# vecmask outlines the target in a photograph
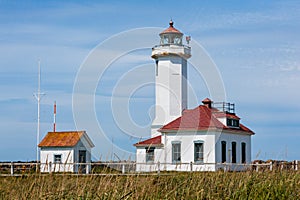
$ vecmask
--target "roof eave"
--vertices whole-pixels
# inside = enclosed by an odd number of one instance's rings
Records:
[[[136,143],[138,144],[134,144],[134,146],[139,147],[150,147],[148,146],[155,147],[163,147],[164,145],[162,143],[158,144],[140,144]]]
[[[173,34],[183,36],[184,34],[179,31],[176,29],[177,30],[170,31],[166,30],[162,32],[159,34],[160,36],[166,34]]]
[[[159,132],[164,133],[173,133],[177,132],[175,133],[182,132],[199,132],[216,131],[222,132],[226,131],[224,132],[236,133],[252,135],[256,134],[254,132],[250,130],[251,131],[245,131],[240,129],[232,130],[234,129],[222,128],[208,128],[206,129],[170,129],[158,130]]]
[[[76,146],[77,144],[73,146],[51,146],[41,145],[43,146],[38,145],[38,147],[43,148],[41,147],[51,148],[49,147],[54,148],[58,148],[56,147],[63,148],[72,148]]]
[[[238,129],[235,130],[231,129],[223,129],[223,132],[226,132],[236,134],[250,135],[254,135],[255,133],[254,132],[250,130],[251,131],[247,131]]]
[[[205,132],[203,131],[210,131],[223,130],[220,128],[211,128],[195,129],[191,129],[186,128],[182,129],[159,129],[158,131],[162,133],[166,133],[181,132],[193,132],[197,131],[197,132],[201,131]]]

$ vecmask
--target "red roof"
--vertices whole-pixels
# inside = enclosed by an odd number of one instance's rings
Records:
[[[158,130],[161,132],[178,131],[180,130],[191,131],[205,130],[212,129],[221,129],[233,131],[245,132],[249,134],[255,134],[249,129],[242,124],[241,123],[239,128],[229,127],[224,125],[218,120],[216,115],[220,115],[216,113],[217,109],[213,108],[210,108],[204,105],[201,105],[191,110],[186,110],[184,111],[182,116],[167,124]],[[232,118],[239,119],[235,114],[228,114],[228,113],[224,115],[229,115],[231,119]]]
[[[135,146],[162,146],[163,144],[161,142],[161,135],[157,136],[143,141],[141,141],[137,143],[133,145]]]
[[[223,112],[213,107],[207,105],[213,102],[207,98],[202,101],[204,105],[201,105],[193,109],[189,110],[184,110],[182,116],[161,127],[158,131],[161,132],[187,131],[202,131],[215,129],[220,130],[226,130],[232,132],[236,132],[241,133],[241,132],[252,135],[254,134],[254,132],[239,122],[239,127],[230,127],[225,125],[217,119],[220,118],[225,117],[239,120],[240,118],[233,113]],[[137,143],[133,146],[164,146],[161,142],[161,135]]]
[[[173,27],[173,23],[174,24],[172,20],[171,20],[169,24],[170,25],[169,28],[168,28],[159,34],[170,33],[176,33],[183,34],[181,32]]]
[[[41,147],[71,147],[75,146],[86,133],[84,132],[86,131],[68,131],[64,132],[48,132],[47,134],[38,146]],[[89,138],[88,139],[89,141]],[[92,145],[93,147],[93,144]]]

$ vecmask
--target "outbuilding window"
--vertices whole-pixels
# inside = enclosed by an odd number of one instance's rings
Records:
[[[60,154],[55,154],[54,157],[54,163],[61,163],[62,161],[62,155]]]

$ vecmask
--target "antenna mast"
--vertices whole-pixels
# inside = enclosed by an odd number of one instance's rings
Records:
[[[53,132],[56,132],[56,100],[54,103],[54,115],[53,128]]]
[[[40,140],[40,106],[41,96],[45,94],[43,93],[41,93],[40,88],[41,75],[40,60],[38,62],[38,89],[37,93],[34,94],[35,97],[37,101],[37,116],[38,114],[37,119],[37,156],[36,154],[37,158],[36,158],[37,160],[37,164],[39,161],[39,149],[38,145]]]

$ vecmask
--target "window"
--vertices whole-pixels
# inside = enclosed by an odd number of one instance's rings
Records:
[[[247,143],[243,142],[241,144],[241,161],[242,163],[246,163],[246,144]]]
[[[63,155],[54,155],[54,163],[61,163],[62,159],[61,160],[62,156]]]
[[[161,39],[160,44],[162,45],[166,45],[173,44],[182,45],[182,35],[174,34],[170,33],[172,34],[165,34],[161,35]]]
[[[174,44],[182,45],[180,44],[182,44],[182,40],[181,37],[177,36],[174,38]]]
[[[232,126],[232,119],[228,119],[227,117],[227,126]]]
[[[86,163],[86,151],[84,150],[79,150],[79,155],[78,153],[79,157],[78,162],[81,163]]]
[[[181,161],[181,144],[178,142],[174,143],[172,143],[172,161],[173,163],[177,163]]]
[[[158,62],[160,61],[156,60],[156,76],[158,76]]]
[[[203,162],[203,142],[195,142],[194,145],[194,162],[196,163]]]
[[[221,153],[222,157],[221,161],[222,163],[226,162],[226,141],[222,141],[221,144]]]
[[[155,148],[153,147],[147,147],[146,150],[146,162],[154,162],[154,152]]]
[[[233,120],[233,127],[239,127],[239,121],[237,120]]]
[[[162,45],[167,44],[169,44],[169,39],[167,35],[163,35],[161,38],[161,43]]]
[[[236,142],[232,142],[232,163],[236,163]]]
[[[227,122],[227,126],[235,127],[239,127],[239,120],[235,119],[229,119],[228,117]]]

